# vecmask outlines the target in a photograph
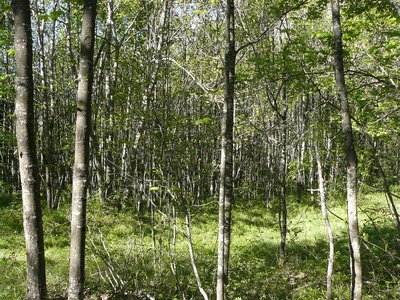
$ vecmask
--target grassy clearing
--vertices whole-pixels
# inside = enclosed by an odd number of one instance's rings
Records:
[[[182,299],[183,294],[189,299],[202,299],[194,278],[189,256],[184,219],[184,212],[177,209],[176,225],[166,217],[169,212],[155,213],[154,249],[151,228],[150,214],[146,208],[139,214],[133,209],[113,210],[92,199],[89,205],[88,222],[89,228],[87,250],[87,299],[97,299],[109,297],[115,299],[147,299],[146,293],[160,299]],[[323,299],[325,295],[325,277],[328,248],[325,231],[317,199],[298,203],[290,198],[288,210],[289,229],[287,263],[281,270],[277,265],[277,250],[279,242],[278,214],[276,208],[266,210],[261,203],[238,201],[234,207],[229,295],[229,299]],[[400,253],[399,238],[383,194],[369,194],[360,197],[360,226],[363,239],[364,287],[365,299],[400,299]],[[0,281],[0,299],[23,299],[25,294],[25,255],[21,213],[21,206],[17,200],[8,200],[0,203],[0,267],[2,274]],[[69,234],[69,208],[66,203],[59,211],[44,211],[44,220],[48,287],[51,299],[64,299],[66,295],[68,274]],[[197,265],[204,287],[212,300],[215,285],[217,236],[217,203],[204,208],[192,210],[192,232]],[[334,200],[329,205],[332,212],[330,216],[335,236],[336,258],[334,274],[334,294],[336,299],[349,299],[348,254],[345,219],[346,211],[344,200]]]

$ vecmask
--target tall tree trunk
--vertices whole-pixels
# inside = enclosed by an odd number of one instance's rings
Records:
[[[89,144],[90,130],[91,108],[91,98],[93,78],[93,59],[95,36],[96,0],[84,0],[83,15],[81,38],[80,64],[78,90],[75,144],[75,160],[73,174],[72,209],[71,232],[71,240],[68,299],[83,299],[84,272],[85,264],[85,244],[86,222],[86,210],[89,160]]]
[[[113,34],[113,0],[107,1],[107,6],[106,43],[105,61],[106,61],[105,90],[105,98],[106,96],[105,105],[105,110],[108,112],[113,112],[114,110],[113,96],[114,88],[113,90],[115,78],[113,77],[113,73],[116,72],[112,63],[112,55],[111,57]],[[105,123],[108,129],[106,136],[104,140],[105,152],[105,187],[105,198],[109,197],[114,191],[114,174],[113,149],[114,139],[112,130],[113,126],[113,117],[110,113],[106,118]],[[116,53],[119,50],[115,49]]]
[[[36,155],[33,92],[32,57],[32,39],[30,13],[30,5],[29,0],[13,0],[12,5],[14,15],[15,39],[16,81],[15,80],[16,96],[15,108],[16,122],[16,131],[22,191],[24,229],[26,244],[27,266],[27,299],[46,299],[46,286],[43,229],[39,187],[38,164]]]
[[[345,151],[347,167],[347,187],[348,219],[350,258],[351,280],[351,299],[362,299],[362,270],[360,248],[358,223],[357,200],[357,156],[355,151],[350,112],[346,89],[344,71],[343,56],[342,35],[340,19],[340,5],[339,0],[332,0],[332,15],[333,25],[334,47],[334,66],[337,94],[340,101],[342,120],[342,126],[345,144]]]
[[[288,159],[287,142],[287,128],[288,124],[287,119],[287,79],[285,78],[282,85],[282,96],[283,112],[279,116],[282,122],[282,126],[281,141],[282,145],[281,154],[281,193],[279,201],[279,208],[280,234],[281,238],[279,250],[279,266],[282,268],[285,262],[286,251],[287,229],[287,164]]]
[[[285,111],[282,120],[283,127],[282,132],[282,137],[281,164],[282,170],[281,168],[282,175],[281,173],[282,178],[281,183],[281,193],[279,201],[279,217],[280,235],[281,237],[279,249],[279,266],[282,268],[285,262],[286,251],[287,229],[287,168],[287,117]]]
[[[46,148],[46,163],[45,174],[46,190],[47,200],[48,204],[51,209],[58,209],[58,201],[55,194],[56,186],[56,181],[55,179],[57,175],[55,165],[57,165],[54,155],[54,151],[55,147],[53,138],[55,133],[57,132],[57,123],[56,119],[54,115],[55,110],[54,103],[55,87],[54,83],[55,73],[55,66],[56,44],[56,28],[57,24],[56,20],[52,20],[51,35],[51,45],[50,56],[51,54],[49,69],[49,79],[48,84],[50,96],[47,100],[46,105],[47,116],[46,121],[47,125],[46,136],[47,147]],[[53,8],[53,12],[57,11],[59,3],[56,1]]]
[[[235,72],[236,53],[235,46],[235,32],[234,9],[234,0],[226,0],[226,42],[225,65],[225,89],[223,111],[221,130],[221,153],[220,176],[219,213],[218,236],[218,255],[217,278],[217,285],[216,294],[217,300],[226,300],[226,287],[228,283],[228,272],[230,245],[231,223],[231,208],[233,200],[233,140],[234,106]]]
[[[326,196],[325,180],[324,179],[320,151],[319,147],[315,141],[315,149],[317,165],[318,181],[319,185],[320,201],[321,210],[322,214],[325,224],[328,237],[329,247],[329,254],[326,281],[327,279],[327,299],[330,300],[332,299],[332,281],[334,258],[334,239],[330,222],[327,209]]]

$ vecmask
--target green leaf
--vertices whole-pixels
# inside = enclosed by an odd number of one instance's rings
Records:
[[[171,193],[178,193],[182,192],[182,189],[178,187],[173,186],[169,191]]]
[[[157,186],[153,186],[148,189],[151,191],[158,191],[161,189]]]
[[[48,15],[44,13],[43,14],[39,14],[39,20],[42,20],[47,21],[49,19],[49,15]]]
[[[212,120],[212,119],[208,117],[204,117],[204,118],[199,119],[195,121],[195,124],[199,126],[200,125],[207,124],[213,121]]]
[[[218,1],[216,0],[210,0],[211,5],[215,7],[218,6]]]
[[[50,16],[51,20],[55,21],[56,20],[62,15],[63,15],[63,11],[59,10],[51,12],[49,16]]]
[[[15,50],[16,49],[12,48],[7,50],[7,54],[11,56],[15,54]]]

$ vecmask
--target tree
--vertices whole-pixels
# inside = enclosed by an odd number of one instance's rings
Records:
[[[332,16],[333,26],[334,48],[334,66],[337,94],[340,103],[342,120],[342,128],[344,136],[344,146],[347,166],[347,204],[349,240],[350,256],[351,282],[351,299],[362,299],[362,271],[358,223],[357,200],[357,157],[355,149],[350,111],[347,95],[344,72],[343,46],[342,43],[342,33],[340,19],[340,0],[332,0]]]
[[[86,223],[86,210],[89,162],[89,143],[91,119],[91,100],[93,77],[93,59],[95,36],[95,24],[97,0],[84,0],[83,17],[81,35],[81,41],[78,94],[76,124],[75,143],[75,159],[73,173],[71,236],[69,286],[68,299],[83,299],[84,272],[85,266],[85,245]]]
[[[329,245],[329,252],[327,272],[327,299],[330,300],[332,299],[332,289],[334,257],[334,239],[331,225],[329,219],[327,204],[326,194],[325,181],[323,173],[323,168],[321,158],[320,149],[317,140],[314,145],[315,149],[315,152],[317,164],[318,182],[320,197],[320,202],[321,210],[325,225],[327,233]]]
[[[27,268],[27,299],[46,299],[46,288],[45,265],[43,231],[41,206],[40,205],[40,187],[38,171],[38,164],[36,154],[35,127],[33,89],[34,91],[32,68],[32,40],[30,8],[29,0],[16,0],[12,2],[14,18],[15,38],[16,78],[15,77],[16,99],[15,105],[16,125],[16,131],[20,174],[22,190],[23,212],[23,219],[26,244]]]
[[[235,37],[234,0],[226,0],[226,35],[225,70],[225,85],[223,111],[221,127],[221,152],[220,175],[219,210],[218,237],[218,255],[217,278],[217,290],[216,292],[217,300],[227,300],[226,289],[228,282],[228,274],[231,234],[231,208],[234,197],[233,192],[233,137],[234,115],[235,72],[236,55],[235,42]]]

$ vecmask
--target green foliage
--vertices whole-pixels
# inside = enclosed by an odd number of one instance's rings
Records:
[[[39,20],[49,21],[48,20],[56,21],[59,17],[64,15],[64,11],[60,10],[56,10],[47,14],[45,13],[39,15]]]
[[[204,117],[204,118],[197,119],[195,122],[196,125],[200,125],[207,124],[213,121],[212,120],[212,119],[208,117]]]
[[[325,12],[327,7],[328,7],[329,1],[330,0],[316,0],[312,1],[308,1],[307,6],[307,19],[314,21],[318,20],[322,17]]]

